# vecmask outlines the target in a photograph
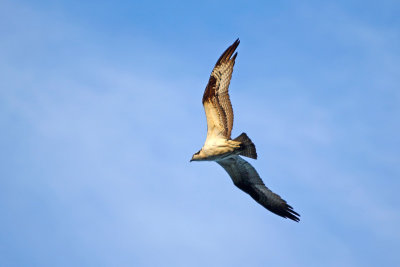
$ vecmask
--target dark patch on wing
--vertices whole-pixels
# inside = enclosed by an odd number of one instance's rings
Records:
[[[202,102],[203,104],[206,100],[211,98],[216,95],[216,78],[214,76],[210,76],[210,78],[203,96]]]

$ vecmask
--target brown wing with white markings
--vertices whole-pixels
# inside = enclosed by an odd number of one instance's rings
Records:
[[[230,139],[233,123],[233,111],[228,92],[230,82],[237,53],[233,54],[240,43],[238,38],[221,56],[218,60],[212,72],[203,96],[202,102],[206,113],[208,130],[207,133],[207,138],[211,137],[215,137],[227,139]]]
[[[298,223],[300,215],[296,212],[293,209],[289,204],[278,195],[274,193],[266,187],[255,169],[245,160],[238,156],[235,156],[222,160],[217,161],[228,173],[236,186],[248,194],[261,205],[270,211],[282,217],[291,219]]]

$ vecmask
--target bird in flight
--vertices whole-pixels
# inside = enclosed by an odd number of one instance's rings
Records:
[[[207,121],[207,136],[204,146],[196,153],[195,153],[190,161],[214,161],[223,167],[230,176],[236,186],[248,194],[261,205],[270,211],[282,217],[291,219],[297,222],[300,220],[300,215],[278,195],[274,193],[266,187],[259,175],[253,166],[241,157],[242,156],[257,159],[257,155],[255,146],[245,132],[234,139],[231,139],[231,133],[233,125],[233,111],[228,92],[230,82],[237,53],[234,53],[240,42],[238,38],[232,45],[228,47],[218,60],[211,74],[203,96],[202,102],[205,110]]]

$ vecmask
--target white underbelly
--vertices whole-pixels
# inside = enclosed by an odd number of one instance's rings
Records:
[[[213,160],[221,158],[234,154],[235,150],[240,147],[238,142],[237,142],[230,140],[220,138],[218,138],[207,140],[206,141],[202,149],[205,155],[211,159],[209,160]]]

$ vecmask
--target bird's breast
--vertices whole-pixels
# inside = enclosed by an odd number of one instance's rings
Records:
[[[207,160],[216,160],[224,158],[233,154],[237,154],[236,151],[239,147],[240,146],[236,142],[232,142],[232,140],[218,139],[211,139],[213,140],[208,140],[203,147],[202,150]]]

